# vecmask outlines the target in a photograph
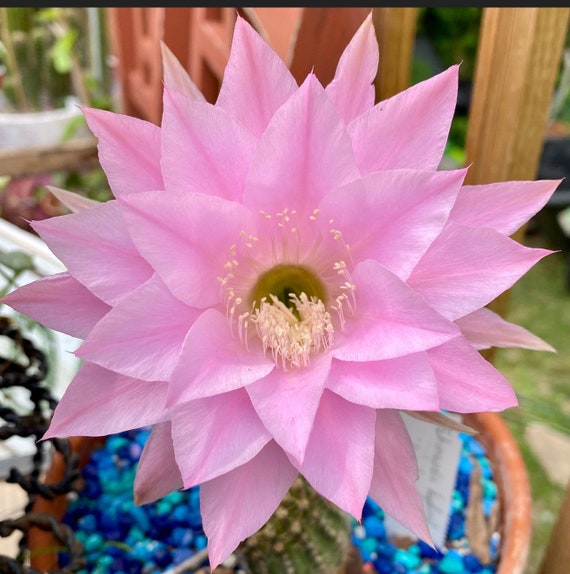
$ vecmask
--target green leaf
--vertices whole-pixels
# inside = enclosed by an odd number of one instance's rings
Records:
[[[52,49],[52,59],[55,70],[59,73],[62,74],[68,73],[71,69],[73,60],[72,58],[73,50],[78,34],[76,30],[68,30],[60,37],[56,41]]]
[[[86,127],[87,125],[85,118],[81,115],[73,118],[68,122],[63,133],[62,137],[62,141],[67,141],[73,137],[82,127]]]
[[[32,257],[26,253],[19,251],[10,251],[12,252],[0,253],[0,263],[16,272],[21,272],[34,269],[34,265]]]

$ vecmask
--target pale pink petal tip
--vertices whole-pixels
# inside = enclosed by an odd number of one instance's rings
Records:
[[[164,77],[164,84],[167,89],[180,92],[190,99],[198,101],[205,101],[205,98],[198,88],[194,83],[178,59],[165,43],[162,41],[160,42]]]
[[[477,350],[487,349],[493,347],[517,347],[532,350],[547,351],[557,353],[556,349],[542,339],[521,326],[508,322],[496,313],[486,308],[482,308],[455,321],[465,337]]]
[[[134,500],[136,505],[151,503],[171,492],[182,488],[182,478],[175,459],[171,435],[171,426],[169,421],[154,426],[145,446],[138,465],[134,485]]]
[[[374,79],[377,73],[379,59],[378,44],[372,20],[372,13],[370,13],[356,32],[341,56],[332,82],[327,86],[326,91],[346,123],[348,123],[374,105],[375,93]]]
[[[208,552],[212,570],[224,561],[236,549],[240,542],[261,528],[271,516],[289,489],[298,473],[289,462],[283,451],[272,441],[251,461],[222,476],[202,484],[200,488],[200,506],[203,522],[204,531],[208,539]]]
[[[54,186],[49,185],[45,188],[51,193],[66,207],[72,212],[78,212],[98,205],[100,202],[90,199],[79,194],[58,188]]]
[[[418,469],[414,447],[401,415],[395,410],[378,410],[376,424],[376,432],[377,442],[375,456],[375,466],[371,484],[370,496],[382,507],[384,511],[421,539],[433,546],[433,542],[427,522],[422,498],[415,484],[418,478]]]

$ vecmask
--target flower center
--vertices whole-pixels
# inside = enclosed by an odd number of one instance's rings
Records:
[[[311,354],[324,350],[332,345],[334,330],[330,315],[325,306],[326,300],[325,287],[317,276],[305,266],[293,264],[279,264],[262,274],[258,279],[250,293],[250,300],[252,311],[249,319],[255,326],[262,343],[264,351],[270,351],[275,361],[279,361],[285,369],[290,365],[295,367],[308,366]]]
[[[262,300],[274,297],[291,310],[299,319],[298,310],[294,302],[294,296],[298,299],[303,293],[309,298],[315,298],[326,303],[326,291],[323,284],[316,274],[305,266],[297,264],[278,264],[260,275],[250,294],[250,303],[257,307]]]
[[[238,336],[247,349],[260,345],[264,353],[270,353],[276,364],[284,369],[305,367],[310,363],[311,356],[325,351],[332,346],[336,329],[343,329],[346,317],[355,311],[355,290],[346,261],[351,259],[349,246],[345,244],[340,231],[332,227],[333,221],[324,226],[320,223],[318,209],[302,217],[295,210],[285,210],[272,216],[262,211],[254,235],[243,230],[236,243],[230,246],[228,259],[224,265],[224,274],[218,277],[220,284],[230,327]]]

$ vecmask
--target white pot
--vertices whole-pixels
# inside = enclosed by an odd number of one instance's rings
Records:
[[[25,148],[37,146],[54,145],[62,141],[69,122],[83,115],[78,105],[79,101],[72,96],[66,99],[65,107],[57,109],[26,113],[13,112],[5,113],[0,113],[0,149],[8,149]],[[87,129],[82,127],[80,135],[88,135]]]

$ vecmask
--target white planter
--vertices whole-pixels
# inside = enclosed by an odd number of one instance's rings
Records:
[[[73,97],[69,97],[66,101],[65,107],[59,109],[25,113],[14,112],[6,113],[0,113],[0,149],[14,149],[48,145],[54,145],[61,142],[68,126],[71,121],[83,115],[78,105],[79,101]],[[81,130],[81,135],[87,135],[87,129]]]

